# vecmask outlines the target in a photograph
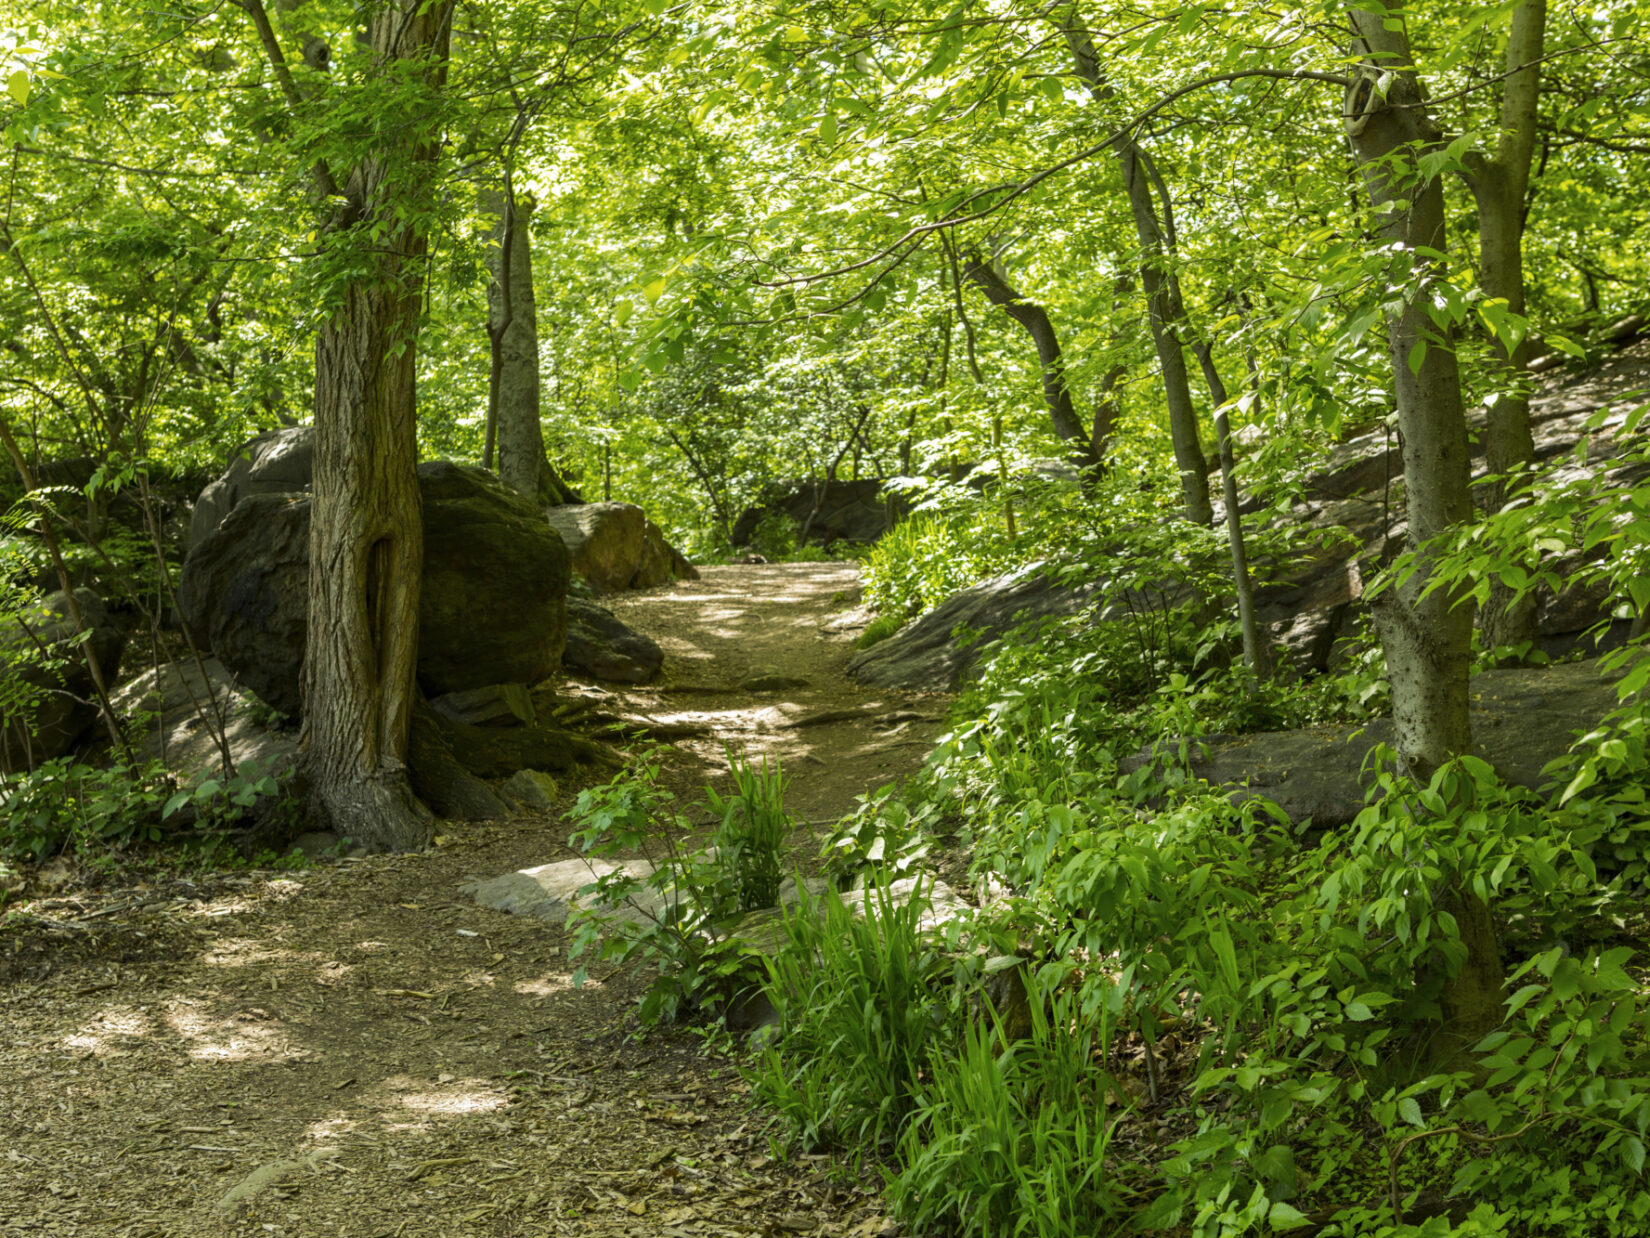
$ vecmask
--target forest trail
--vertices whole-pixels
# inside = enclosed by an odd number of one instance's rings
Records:
[[[831,823],[853,808],[856,797],[914,771],[931,748],[945,711],[940,701],[863,688],[846,678],[844,666],[870,617],[860,604],[859,570],[849,562],[708,566],[699,581],[680,581],[656,590],[602,599],[623,621],[657,639],[667,654],[661,681],[643,688],[592,693],[615,715],[656,720],[665,734],[677,734],[678,757],[669,764],[675,780],[683,784],[710,782],[728,769],[723,747],[747,758],[777,760],[788,778],[787,805],[803,821]]]
[[[564,927],[481,909],[457,892],[463,881],[568,857],[566,821],[547,815],[447,828],[430,853],[325,862],[307,869],[196,874],[131,870],[118,882],[62,871],[56,890],[20,904],[0,938],[0,1234],[115,1235],[124,1238],[341,1235],[351,1238],[494,1235],[890,1236],[874,1193],[836,1176],[827,1157],[774,1162],[761,1115],[750,1110],[734,1062],[690,1030],[673,1029],[636,1042],[632,1002],[643,984],[634,974],[609,974],[573,990]],[[706,568],[703,580],[605,601],[667,649],[666,673],[659,685],[616,691],[569,683],[591,706],[681,737],[666,760],[669,781],[691,806],[705,780],[726,772],[725,751],[780,758],[792,781],[788,803],[806,822],[830,822],[862,794],[918,768],[940,726],[941,702],[861,691],[842,672],[861,625],[856,567],[830,563]],[[268,1184],[225,1210],[219,1203],[256,1173]],[[807,682],[781,689],[751,683],[769,673]]]

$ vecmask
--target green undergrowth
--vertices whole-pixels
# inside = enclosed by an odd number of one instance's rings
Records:
[[[110,867],[129,863],[134,852],[146,849],[176,850],[210,858],[222,853],[256,808],[295,825],[298,808],[290,793],[290,770],[266,770],[252,762],[242,765],[232,777],[212,777],[183,788],[162,761],[117,761],[99,766],[60,756],[40,763],[32,770],[0,775],[0,859],[38,863],[65,853],[94,866]]]
[[[787,838],[795,823],[783,804],[786,779],[778,764],[755,764],[728,753],[734,788],[725,796],[707,787],[702,811],[718,823],[708,840],[676,797],[660,784],[662,768],[656,749],[643,747],[630,767],[605,784],[582,791],[567,818],[575,827],[569,841],[590,866],[593,879],[578,892],[581,907],[572,918],[571,958],[584,958],[573,978],[582,987],[592,959],[622,967],[653,966],[655,970],[638,1012],[645,1026],[669,1022],[703,1009],[725,1011],[755,988],[760,964],[731,931],[745,914],[776,905],[788,869]]]
[[[1390,752],[1372,757],[1370,798],[1352,825],[1331,831],[1289,821],[1263,799],[1238,806],[1190,776],[1188,760],[1208,736],[1368,719],[1390,708],[1378,647],[1354,642],[1330,676],[1257,679],[1232,657],[1236,631],[1220,609],[1177,600],[1154,532],[1106,558],[1112,580],[1134,570],[1132,604],[1027,631],[992,648],[921,779],[868,796],[827,842],[828,872],[872,888],[861,915],[833,896],[788,920],[788,946],[767,968],[768,994],[781,1022],[747,1070],[781,1147],[829,1148],[881,1167],[891,1213],[916,1233],[983,1235],[1173,1234],[1208,1238],[1281,1232],[1396,1238],[1650,1233],[1650,1193],[1642,1176],[1650,1132],[1650,1014],[1645,896],[1650,890],[1650,649],[1636,642],[1605,658],[1621,707],[1550,767],[1542,794],[1504,785],[1486,762],[1465,755],[1420,784],[1398,775]],[[1440,573],[1470,592],[1497,578],[1515,589],[1589,583],[1625,614],[1644,609],[1650,491],[1574,487],[1535,489],[1453,548]],[[919,903],[889,893],[936,845],[964,851],[981,909],[925,930]],[[1450,1022],[1483,958],[1472,908],[1486,909],[1503,975],[1479,1026]],[[915,566],[906,597],[923,595],[938,556]],[[1216,563],[1184,552],[1175,571],[1186,580]],[[1584,565],[1561,574],[1553,563],[1581,551]],[[1144,587],[1155,555],[1160,585]]]

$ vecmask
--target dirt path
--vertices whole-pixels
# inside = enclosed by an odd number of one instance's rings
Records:
[[[450,828],[430,854],[333,862],[298,871],[101,877],[94,873],[39,873],[0,927],[0,1234],[208,1236],[889,1234],[872,1196],[832,1176],[824,1158],[777,1165],[733,1063],[688,1030],[630,1040],[639,978],[622,974],[574,991],[562,928],[480,909],[455,892],[461,882],[567,856],[565,822],[549,816]],[[937,726],[940,704],[862,693],[840,675],[859,622],[849,608],[858,583],[854,569],[830,564],[707,569],[704,580],[622,599],[614,609],[667,647],[667,675],[659,687],[614,693],[569,684],[620,716],[645,715],[682,739],[671,766],[684,787],[726,768],[721,744],[781,757],[793,778],[791,802],[810,821],[830,820],[862,793],[917,767]],[[277,1180],[225,1211],[218,1202],[258,1170]],[[739,688],[766,668],[808,684],[780,691]]]
[[[723,745],[751,757],[777,758],[790,780],[786,802],[804,821],[831,822],[852,809],[856,797],[913,771],[930,750],[944,712],[942,701],[863,689],[846,678],[842,669],[869,617],[859,605],[859,574],[852,563],[706,567],[700,582],[678,582],[659,590],[604,600],[624,621],[656,638],[667,652],[661,681],[644,689],[602,694],[617,714],[655,718],[670,732],[691,732],[675,744],[686,759],[672,763],[687,783],[702,783],[727,771]],[[754,691],[740,685],[788,680],[802,682]]]

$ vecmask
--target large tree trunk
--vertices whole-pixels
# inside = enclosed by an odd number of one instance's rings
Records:
[[[1547,7],[1546,0],[1526,0],[1513,14],[1505,59],[1506,73],[1500,109],[1500,137],[1493,158],[1473,150],[1466,155],[1466,180],[1479,208],[1480,286],[1487,298],[1503,300],[1511,313],[1523,317],[1526,307],[1522,249],[1526,199],[1534,147]],[[1528,402],[1528,334],[1512,349],[1500,335],[1494,344],[1502,370],[1496,401],[1488,408],[1485,441],[1488,473],[1497,478],[1534,464],[1535,457]],[[1480,618],[1487,648],[1533,643],[1538,637],[1536,598],[1532,592],[1520,597],[1497,581]],[[1505,503],[1505,486],[1493,481],[1483,489],[1485,510],[1496,511]]]
[[[1032,338],[1040,359],[1044,397],[1055,433],[1068,445],[1079,464],[1097,467],[1101,462],[1093,453],[1091,438],[1078,419],[1066,378],[1065,362],[1058,336],[1046,310],[1023,296],[1008,283],[1000,271],[976,250],[965,255],[962,275],[982,290],[986,297],[1022,326]]]
[[[414,695],[423,546],[416,469],[416,338],[427,237],[414,221],[427,211],[436,147],[434,137],[400,131],[401,137],[366,156],[347,181],[348,214],[373,267],[349,285],[340,306],[319,333],[316,358],[314,490],[310,542],[309,640],[304,673],[305,724],[302,748],[313,810],[340,832],[372,848],[405,850],[426,844],[431,832],[431,816],[410,790],[405,763],[408,728]],[[373,9],[372,48],[380,70],[409,59],[423,60],[422,83],[433,95],[444,81],[451,5],[392,0]],[[384,232],[369,242],[367,230],[376,223]]]
[[[1441,136],[1427,109],[1403,23],[1390,7],[1383,13],[1351,9],[1358,66],[1346,101],[1347,128],[1377,219],[1378,231],[1395,257],[1388,278],[1388,345],[1405,467],[1409,549],[1420,555],[1415,572],[1395,591],[1382,595],[1374,609],[1391,681],[1397,748],[1409,775],[1421,780],[1470,747],[1468,689],[1472,611],[1460,592],[1440,588],[1429,593],[1433,539],[1472,518],[1468,439],[1455,349],[1430,322],[1431,287],[1445,276],[1435,257],[1446,251],[1443,186],[1436,178],[1422,179],[1417,166],[1419,155],[1439,144]],[[1446,1054],[1472,1042],[1500,1021],[1502,974],[1489,908],[1471,894],[1457,890],[1457,875],[1445,874],[1439,906],[1455,915],[1469,958],[1442,991]],[[1385,99],[1375,87],[1384,75]]]
[[[482,209],[498,218],[488,255],[490,269],[488,330],[492,357],[489,391],[489,430],[496,429],[498,475],[507,484],[543,506],[568,502],[546,455],[540,419],[540,393],[536,303],[533,282],[530,225],[533,203],[530,197],[518,197],[507,179],[503,187],[489,192]]]

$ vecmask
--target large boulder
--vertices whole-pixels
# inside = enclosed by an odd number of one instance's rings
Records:
[[[876,542],[908,510],[909,504],[894,495],[884,493],[879,479],[862,479],[851,481],[831,480],[818,485],[804,481],[790,482],[778,487],[762,505],[744,510],[731,531],[735,545],[750,544],[763,518],[780,514],[808,528],[808,542],[825,544],[838,540],[863,543]]]
[[[654,587],[675,578],[698,579],[698,572],[681,553],[673,548],[639,506],[627,503],[603,502],[547,508],[547,517],[564,542],[571,557],[573,571],[583,578],[597,595]]]
[[[177,587],[178,611],[197,642],[213,652],[237,680],[273,708],[295,718],[300,712],[301,667],[307,639],[308,609],[308,561],[310,498],[299,493],[266,493],[247,496],[217,527],[193,547],[182,568]]]
[[[955,691],[973,668],[984,646],[1020,625],[1046,618],[1070,617],[1092,605],[1100,594],[1098,586],[1064,584],[1045,570],[1045,564],[1038,564],[991,578],[950,597],[889,638],[853,656],[848,665],[848,673],[862,683],[876,687],[920,691]]]
[[[419,465],[418,472],[424,510],[425,564],[420,609],[419,683],[430,696],[513,681],[532,686],[558,668],[567,636],[565,602],[570,578],[568,553],[537,507],[481,469],[439,461]]]
[[[258,700],[214,657],[201,660],[186,659],[151,668],[119,687],[111,696],[114,707],[133,727],[134,752],[141,759],[162,759],[183,786],[223,775],[223,754],[226,747],[237,771],[276,774],[295,765],[297,757],[296,733],[269,728],[261,715]]]
[[[307,490],[311,484],[313,469],[313,436],[311,427],[301,426],[274,430],[258,435],[238,448],[225,472],[202,491],[195,503],[189,530],[188,547],[190,551],[220,526],[224,519],[244,500],[255,495],[284,494]]]
[[[419,466],[425,545],[425,565],[420,607],[419,684],[431,696],[507,682],[536,683],[558,668],[566,636],[565,598],[569,577],[567,551],[535,507],[481,469],[433,461]],[[186,623],[243,682],[274,708],[295,716],[300,708],[301,665],[307,640],[309,496],[287,493],[251,495],[190,552],[179,581],[179,606]]]
[[[604,607],[579,599],[569,599],[567,606],[569,625],[562,665],[575,673],[601,680],[642,684],[650,682],[659,672],[664,656],[661,647],[648,636],[629,627]]]
[[[67,595],[59,591],[0,619],[0,668],[5,674],[5,691],[0,696],[0,773],[26,769],[68,752],[98,717],[92,674],[76,639],[84,629],[90,631],[88,642],[108,686],[116,681],[125,635],[111,622],[100,598],[88,588],[73,591],[80,622],[76,624]]]

